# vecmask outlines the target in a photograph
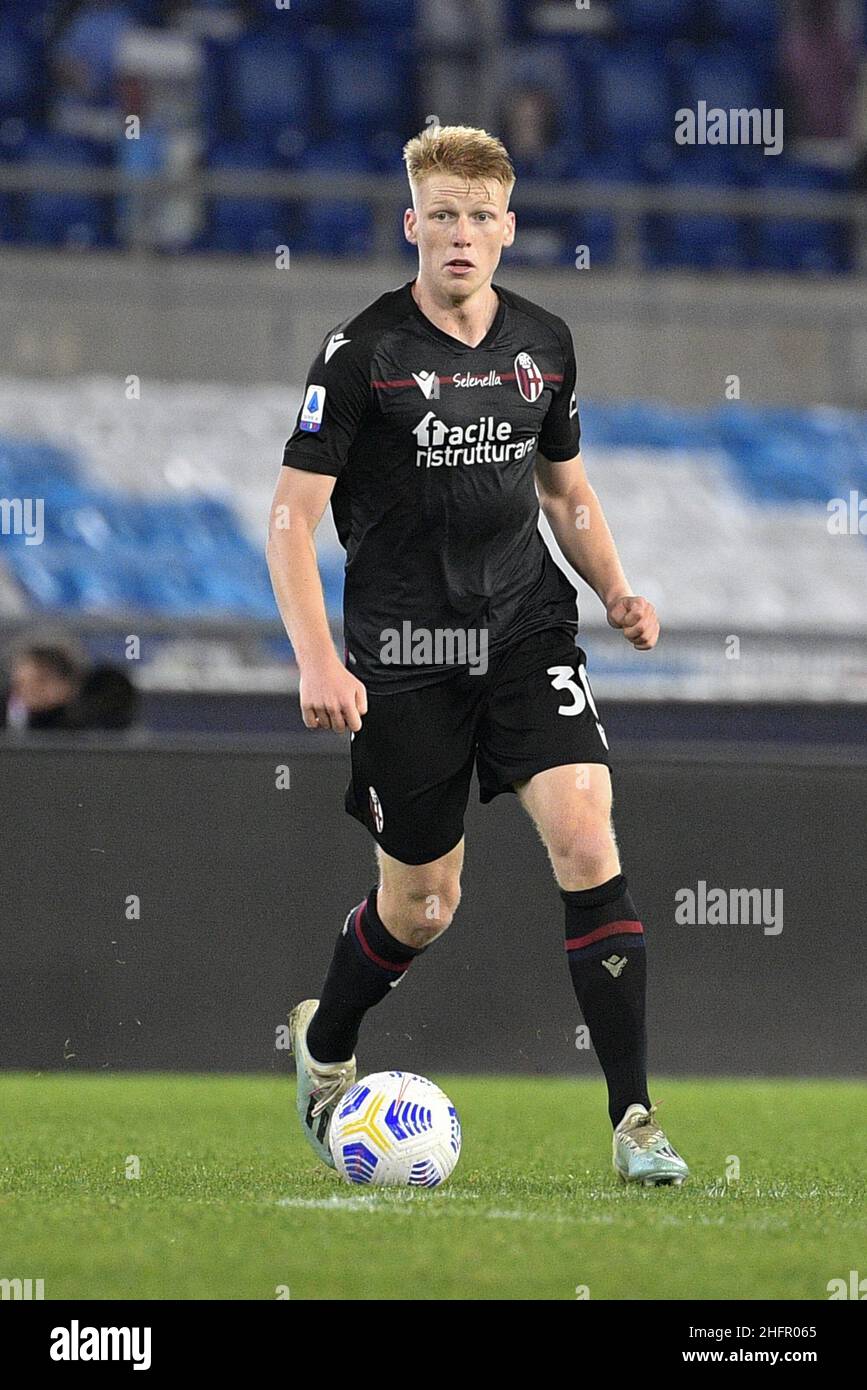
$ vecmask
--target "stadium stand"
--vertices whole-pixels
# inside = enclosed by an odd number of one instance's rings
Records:
[[[285,437],[300,400],[281,387],[150,383],[146,399],[119,407],[116,382],[96,377],[57,383],[48,394],[40,381],[0,379],[0,413],[11,433],[0,437],[0,494],[7,498],[45,497],[45,543],[27,546],[19,534],[0,537],[0,575],[33,610],[58,613],[122,611],[155,615],[273,620],[274,606],[263,555],[263,528]],[[867,415],[844,410],[753,407],[734,402],[706,411],[679,410],[658,402],[583,403],[583,434],[589,467],[636,583],[646,576],[671,627],[711,624],[785,629],[795,611],[801,628],[867,635],[862,595],[867,591],[867,536],[844,545],[829,526],[828,499],[867,491]],[[340,618],[343,557],[328,516],[318,535],[328,607],[335,624]],[[588,601],[584,618],[592,626],[604,622],[604,614]]]
[[[84,0],[72,5],[40,1],[0,18],[0,163],[83,170],[101,167],[156,173],[172,166],[171,135],[183,133],[196,143],[203,171],[397,173],[401,140],[425,121],[423,76],[433,51],[423,38],[424,5],[410,0],[331,0],[320,5],[294,0],[289,11],[264,0],[180,3],[169,7],[146,0]],[[526,84],[542,84],[554,101],[554,129],[546,150],[517,165],[531,193],[533,179],[608,179],[624,183],[755,191],[845,192],[852,187],[859,154],[850,77],[840,72],[835,110],[852,113],[848,154],[831,168],[811,163],[803,152],[740,161],[721,148],[674,161],[673,112],[703,101],[710,107],[799,110],[785,56],[791,6],[738,0],[611,0],[596,7],[593,31],[557,30],[550,5],[503,2],[498,12],[509,59],[487,68],[484,41],[480,38],[475,86],[500,85],[490,98],[492,109],[505,112]],[[853,269],[853,240],[839,224],[822,220],[746,218],[700,212],[642,218],[640,260],[645,267],[839,274]],[[276,197],[211,197],[201,217],[156,241],[170,249],[256,254],[288,241],[296,250],[336,257],[367,257],[376,249],[370,202],[302,199],[300,208]],[[0,236],[4,241],[45,246],[104,247],[135,242],[123,199],[64,189],[0,191]],[[598,265],[610,261],[615,245],[603,212],[565,216],[540,211],[527,218],[528,236],[514,263],[565,264],[581,234],[595,238]],[[182,35],[201,57],[192,89],[176,108],[135,73],[134,56],[141,34],[166,40]],[[133,156],[121,125],[126,112],[144,108],[146,129]]]

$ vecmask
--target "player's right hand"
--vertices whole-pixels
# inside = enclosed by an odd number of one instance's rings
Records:
[[[342,734],[347,728],[356,733],[361,729],[363,715],[367,713],[367,693],[364,685],[348,671],[335,654],[333,660],[329,659],[321,664],[309,664],[302,668],[300,682],[300,700],[303,722],[308,729],[314,730],[328,729]]]

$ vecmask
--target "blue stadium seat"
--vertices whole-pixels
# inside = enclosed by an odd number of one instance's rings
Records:
[[[332,38],[320,55],[323,89],[323,103],[334,131],[371,131],[385,127],[395,128],[401,125],[405,106],[408,74],[405,61],[398,48],[387,41],[387,35],[380,35],[377,40],[362,38]]]
[[[374,221],[372,211],[364,204],[342,203],[319,203],[308,206],[302,217],[299,250],[306,254],[364,259],[372,254],[374,241]]]
[[[85,193],[35,191],[22,194],[21,205],[22,224],[28,240],[41,245],[101,245],[108,241],[108,208],[106,199]],[[82,168],[95,167],[104,162],[104,152],[85,141],[61,134],[31,134],[25,144],[24,157],[32,162]]]
[[[815,502],[826,505],[829,495],[829,481],[826,460],[802,437],[796,434],[764,438],[751,447],[730,454],[730,460],[741,487],[756,500],[767,503]]]
[[[394,176],[403,170],[402,153],[407,136],[404,130],[382,130],[373,133],[365,140],[362,153],[363,168]]]
[[[761,46],[752,46],[746,50],[733,44],[721,43],[709,49],[688,44],[677,45],[672,56],[678,93],[679,103],[695,109],[699,101],[705,102],[708,108],[760,108],[771,104],[769,56]]]
[[[207,585],[203,574],[197,573],[191,563],[184,564],[181,556],[173,556],[173,562],[161,563],[159,567],[144,569],[134,563],[130,565],[127,582],[131,605],[164,615],[199,617],[214,613],[214,605],[209,601]]]
[[[599,131],[603,150],[608,143],[640,148],[655,140],[669,137],[673,129],[673,110],[668,69],[665,62],[638,42],[617,48],[606,47],[595,74],[595,98]]]
[[[12,116],[29,117],[35,113],[43,84],[40,69],[39,46],[14,23],[2,22],[0,26],[0,117]]]
[[[308,119],[311,92],[310,60],[294,28],[288,28],[285,36],[248,34],[225,48],[223,100],[227,98],[240,130],[246,137],[271,143],[283,126],[305,126]]]
[[[747,232],[742,220],[725,214],[696,212],[655,215],[648,219],[648,244],[650,264],[662,268],[741,269],[748,265]],[[709,149],[691,149],[684,146],[669,157],[662,183],[668,188],[715,187],[721,183],[736,184],[737,176],[728,159],[728,150],[724,147]]]
[[[136,607],[141,596],[140,587],[135,583],[136,567],[124,565],[117,555],[112,554],[95,559],[88,557],[83,560],[77,557],[70,563],[67,571],[77,591],[77,606],[86,611],[106,611]]]
[[[327,611],[331,614],[339,614],[342,610],[345,570],[345,562],[342,555],[333,552],[323,553],[320,565],[320,572]]]
[[[330,0],[289,0],[289,8],[278,8],[276,0],[248,0],[252,24],[257,30],[285,35],[288,25],[300,25],[309,33],[310,27],[329,23],[333,17]],[[229,4],[231,8],[237,8],[236,0],[208,0],[213,4]]]
[[[78,589],[66,567],[57,557],[49,555],[43,545],[30,547],[5,543],[0,546],[0,553],[7,568],[17,581],[34,607],[48,609],[76,606],[78,599]]]
[[[709,412],[698,412],[674,407],[665,402],[628,400],[607,402],[581,401],[582,434],[595,445],[617,448],[700,449],[720,447],[719,433]]]
[[[846,225],[835,221],[822,221],[781,216],[772,218],[757,219],[754,229],[754,262],[759,268],[776,271],[809,271],[821,273],[838,273],[851,268],[851,250]],[[759,186],[765,191],[840,192],[846,185],[840,175],[825,169],[789,162],[782,156],[765,158],[760,171]]]
[[[226,138],[237,138],[240,134],[240,121],[228,99],[228,73],[232,45],[224,40],[205,38],[201,44],[202,60],[199,83],[199,99],[203,138],[207,145],[214,144]]]
[[[697,10],[696,0],[616,0],[614,9],[617,18],[622,26],[631,33],[651,34],[665,36],[681,35],[693,19]]]
[[[384,31],[395,30],[400,28],[409,29],[415,22],[418,7],[417,0],[356,0],[355,7],[360,18],[366,27],[374,34]]]
[[[509,75],[509,86],[507,92],[523,86],[542,86],[554,95],[559,91],[569,100],[574,95],[571,86],[575,63],[581,61],[586,48],[563,42],[537,40],[530,44],[512,44],[503,56],[505,69]]]
[[[56,8],[56,0],[28,0],[26,11],[23,6],[19,7],[21,12],[16,18],[16,22],[26,27],[29,32],[36,34],[40,33],[46,19],[52,10]]]
[[[712,0],[712,5],[718,25],[722,31],[740,40],[772,40],[776,38],[780,22],[780,7],[777,0],[717,0]]]
[[[202,43],[203,61],[200,84],[200,98],[202,129],[206,147],[210,149],[237,144],[262,151],[262,167],[290,165],[309,137],[315,78],[315,56],[307,43],[308,33],[304,30],[304,44],[297,39],[289,50],[287,81],[293,84],[287,93],[277,94],[273,108],[269,97],[264,106],[258,101],[256,91],[236,90],[243,74],[238,71],[236,61],[238,42],[206,40]],[[268,68],[279,67],[287,51],[286,34],[286,11],[280,11],[283,27],[277,36],[247,35],[264,46],[269,55]]]
[[[536,32],[531,23],[532,18],[535,12],[535,7],[529,4],[527,0],[503,0],[502,11],[509,37],[513,39],[523,39]]]
[[[50,490],[79,486],[79,465],[73,454],[50,443],[0,434],[0,487],[6,496],[41,496]]]
[[[76,481],[68,459],[58,455],[59,468],[39,494],[45,497],[45,536],[42,545],[29,547],[16,537],[3,540],[2,559],[38,608],[74,608],[86,611],[141,610],[173,615],[217,614],[273,617],[273,599],[264,558],[241,533],[234,512],[224,502],[204,494],[181,498],[141,497],[88,486]],[[0,444],[0,485],[21,481],[15,470],[30,465],[23,442],[1,439]],[[41,451],[43,465],[49,461],[50,453]]]
[[[303,212],[299,249],[309,254],[365,256],[372,252],[374,223],[373,212],[367,204],[340,200],[330,201],[311,198]],[[338,138],[325,141],[306,150],[299,163],[303,170],[325,172],[369,171],[374,167],[371,157],[360,142]]]
[[[824,505],[841,484],[849,453],[838,420],[822,422],[816,411],[792,407],[739,405],[719,407],[713,415],[721,440],[740,485],[753,500],[767,503],[818,502]]]
[[[277,245],[287,243],[293,219],[287,206],[275,199],[219,196],[210,201],[210,228],[208,234],[208,245],[213,249],[228,252],[274,251]],[[208,157],[208,166],[213,170],[259,170],[274,166],[273,154],[253,141],[225,141],[211,148]]]
[[[336,135],[324,140],[311,140],[298,156],[297,165],[301,170],[322,170],[338,174],[345,172],[352,174],[362,174],[376,169],[375,160],[367,140],[358,139],[351,135]]]
[[[214,613],[233,614],[249,618],[274,618],[274,601],[266,564],[263,555],[235,551],[217,565],[202,568],[205,605]]]
[[[617,220],[615,214],[602,208],[580,210],[569,221],[569,239],[574,263],[574,248],[579,245],[588,245],[591,266],[609,264],[615,258],[617,250]],[[568,169],[568,177],[617,186],[636,182],[647,178],[646,171],[634,150],[615,145],[604,154],[591,157],[579,156]],[[640,219],[639,235],[644,236],[644,219]]]
[[[0,162],[13,164],[19,160],[26,140],[27,129],[24,120],[17,116],[0,116]],[[19,194],[4,191],[0,196],[0,243],[14,243],[23,240],[25,235],[21,220],[21,198]]]
[[[219,553],[225,545],[246,550],[251,549],[239,529],[237,518],[231,507],[213,496],[197,495],[184,500],[161,504],[163,508],[170,507],[174,509],[177,519],[176,538],[179,544],[193,543],[199,547]]]

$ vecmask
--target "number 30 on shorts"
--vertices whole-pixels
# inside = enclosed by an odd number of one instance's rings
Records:
[[[566,665],[549,667],[546,672],[552,679],[552,688],[556,691],[568,691],[573,699],[573,703],[558,706],[558,714],[572,716],[582,713],[588,704],[596,721],[597,730],[606,750],[609,746],[603,727],[599,721],[598,710],[592,693],[584,664],[582,662],[577,669],[578,683],[573,679],[576,673],[575,667]]]

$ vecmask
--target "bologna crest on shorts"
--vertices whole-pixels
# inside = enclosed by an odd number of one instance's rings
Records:
[[[384,821],[382,809],[380,801],[376,791],[371,785],[369,788],[369,805],[370,815],[377,833],[381,833]]]
[[[514,365],[517,383],[520,393],[525,400],[531,403],[535,402],[544,391],[544,382],[542,374],[531,356],[526,352],[522,352],[517,355]]]

